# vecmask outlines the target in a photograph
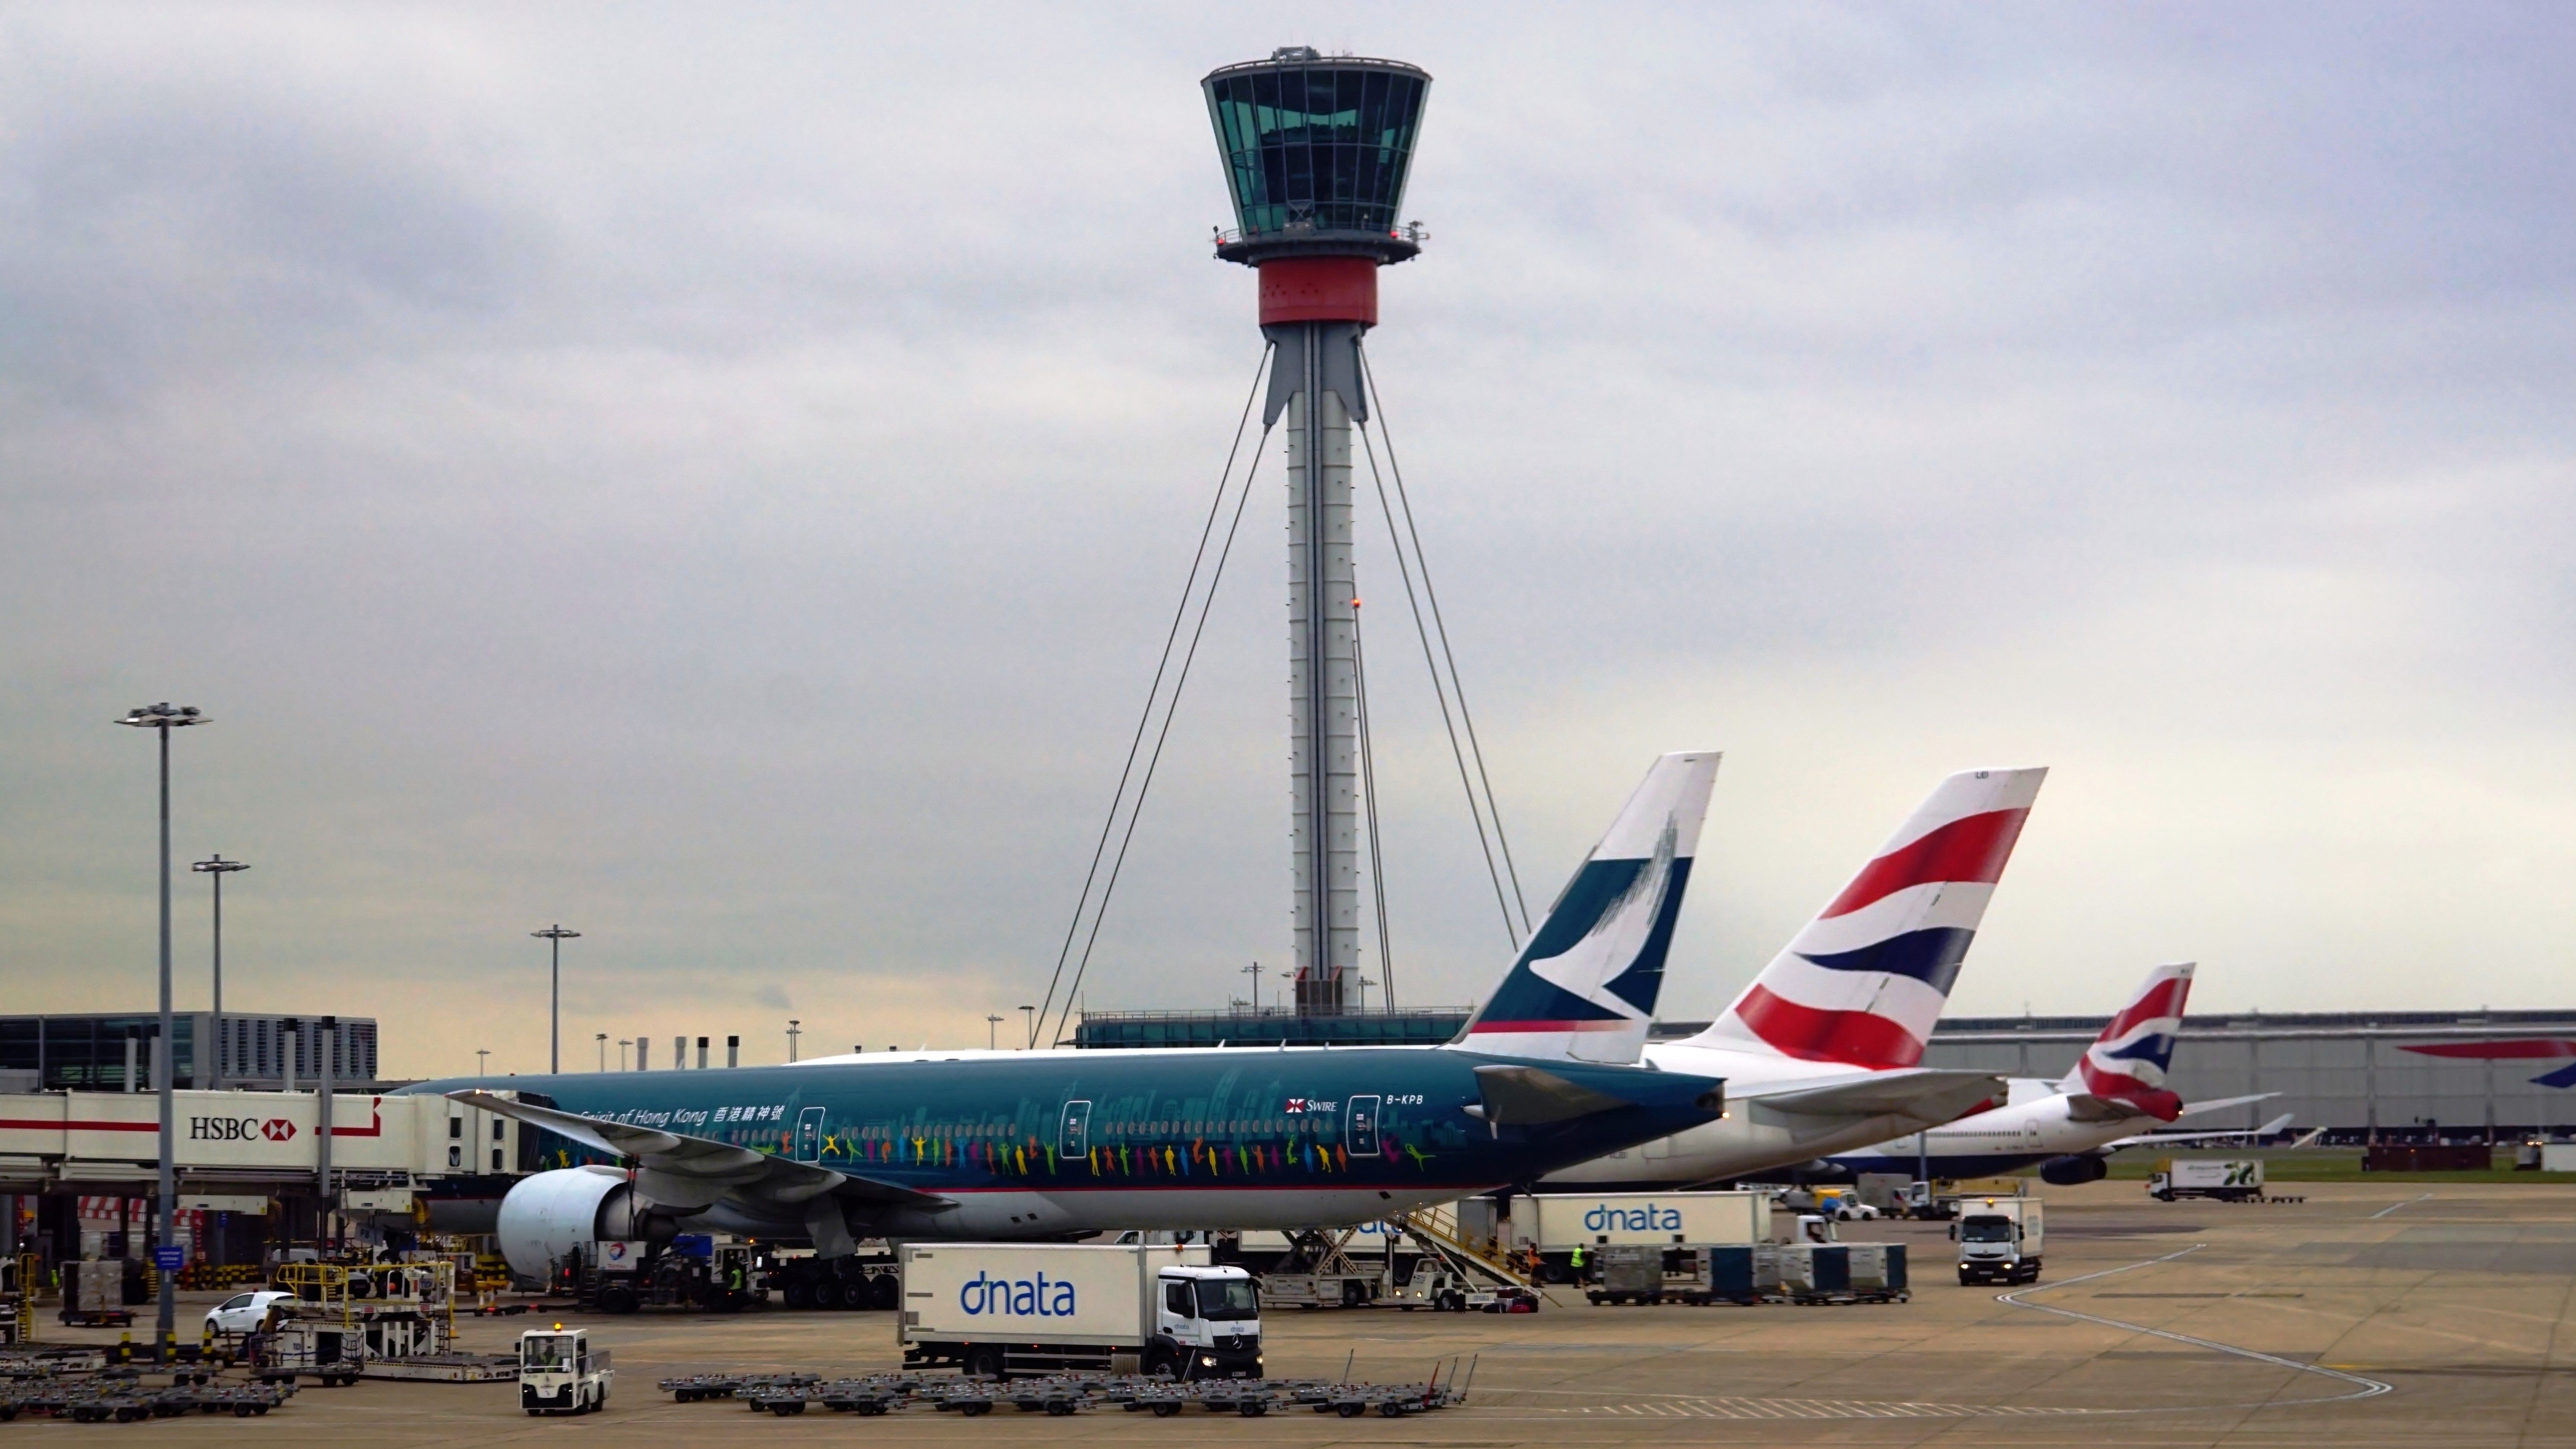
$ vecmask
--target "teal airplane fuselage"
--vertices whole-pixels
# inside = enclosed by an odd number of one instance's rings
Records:
[[[1533,1062],[1450,1048],[1223,1049],[916,1054],[737,1069],[477,1078],[424,1083],[407,1091],[489,1090],[594,1120],[751,1149],[938,1201],[851,1201],[848,1225],[862,1236],[968,1238],[1051,1237],[1118,1229],[1298,1227],[1360,1222],[1502,1186],[1533,1181],[1551,1170],[1695,1126],[1717,1115],[1714,1080],[1676,1073],[1563,1061]],[[1498,1106],[1478,1067],[1544,1072],[1571,1107]],[[695,1221],[745,1231],[794,1232],[794,1221],[740,1203],[714,1207]],[[556,1136],[543,1142],[545,1168],[610,1160]]]

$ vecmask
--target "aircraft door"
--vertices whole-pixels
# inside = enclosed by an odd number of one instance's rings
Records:
[[[1091,1101],[1078,1099],[1066,1102],[1062,1113],[1058,1151],[1060,1158],[1084,1157],[1088,1152],[1087,1130]]]
[[[1374,1157],[1380,1154],[1379,1136],[1381,1097],[1377,1095],[1360,1095],[1349,1098],[1346,1109],[1346,1148],[1352,1155]]]
[[[2040,1144],[2041,1128],[2036,1116],[2025,1119],[2022,1130],[2025,1147],[2036,1150]]]
[[[792,1156],[795,1161],[812,1163],[820,1160],[825,1114],[825,1108],[817,1106],[802,1109],[797,1117]]]

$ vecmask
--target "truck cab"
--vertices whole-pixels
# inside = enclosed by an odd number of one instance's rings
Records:
[[[2033,1198],[1986,1198],[1964,1203],[1950,1235],[1960,1243],[1959,1280],[1962,1285],[1997,1282],[2016,1283],[2037,1282],[2042,1268],[2043,1212],[2041,1201]]]
[[[1263,1377],[1259,1292],[1249,1273],[1238,1267],[1174,1266],[1161,1268],[1157,1276],[1155,1332],[1142,1357],[1143,1372],[1183,1378]]]
[[[565,1329],[559,1324],[548,1330],[530,1330],[519,1337],[519,1380],[522,1406],[530,1416],[546,1413],[586,1414],[605,1408],[614,1374],[609,1350],[592,1348],[583,1329]]]

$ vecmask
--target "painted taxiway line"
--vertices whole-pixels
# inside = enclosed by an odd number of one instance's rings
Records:
[[[2393,1392],[2392,1384],[2362,1376],[2216,1341],[2025,1300],[2025,1295],[2065,1288],[2088,1281],[2170,1262],[2198,1250],[2206,1244],[2196,1244],[2161,1257],[2100,1271],[2046,1285],[2037,1285],[1997,1295],[1997,1301],[2017,1307],[2149,1336],[2343,1382],[2355,1386],[2352,1392],[2298,1400],[2267,1400],[2260,1404],[2196,1406],[2211,1408],[2286,1407],[2296,1405],[2336,1402],[2372,1397]]]

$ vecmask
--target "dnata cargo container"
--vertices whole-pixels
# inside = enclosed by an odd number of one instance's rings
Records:
[[[1951,1236],[1960,1243],[1959,1280],[1962,1285],[1984,1282],[2037,1282],[2041,1271],[2044,1242],[2044,1203],[2039,1198],[1993,1197],[1962,1201],[1958,1219],[1951,1225]]]
[[[905,1244],[899,1253],[903,1298],[897,1334],[907,1368],[952,1364],[968,1373],[996,1378],[1079,1369],[1167,1375],[1186,1379],[1263,1376],[1261,1326],[1254,1282],[1242,1268],[1212,1266],[1202,1245]]]
[[[1514,1196],[1510,1201],[1507,1245],[1516,1253],[1534,1246],[1544,1254],[1611,1245],[1677,1245],[1758,1243],[1769,1239],[1771,1200],[1767,1193],[1732,1191],[1649,1194],[1553,1194]]]
[[[2224,1200],[2258,1199],[2264,1196],[2265,1180],[2263,1160],[2165,1159],[2150,1176],[2149,1193],[2161,1200],[2170,1201],[2179,1198],[2212,1198]]]

